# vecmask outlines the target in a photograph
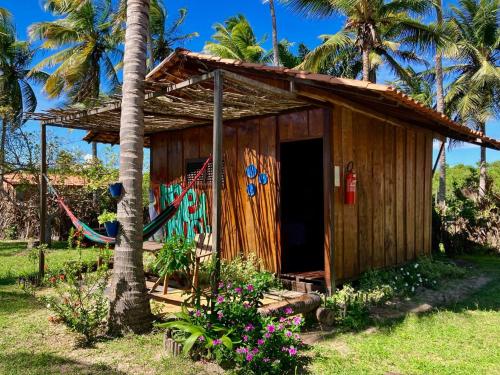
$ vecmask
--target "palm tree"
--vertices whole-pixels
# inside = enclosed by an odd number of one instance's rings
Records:
[[[204,49],[207,53],[225,58],[229,58],[256,63],[263,62],[266,57],[266,50],[261,46],[265,39],[258,41],[251,26],[246,18],[241,14],[225,20],[224,24],[218,23],[214,25],[215,33],[212,37],[213,41],[206,42]]]
[[[42,41],[41,48],[56,51],[51,55],[39,62],[33,69],[38,70],[45,67],[57,67],[46,81],[44,88],[50,98],[58,97],[64,92],[68,93],[69,98],[72,103],[85,102],[99,97],[102,89],[112,93],[120,89],[120,84],[117,74],[116,62],[121,60],[122,53],[119,47],[120,40],[118,34],[113,31],[113,17],[112,0],[45,0],[45,9],[57,17],[63,17],[56,20],[36,23],[29,28],[29,33],[32,40],[37,41]]]
[[[272,33],[273,55],[273,61],[275,66],[279,66],[280,64],[279,47],[277,31],[277,26],[275,10],[274,0],[264,0],[264,3],[268,2],[269,4],[271,18],[272,24]]]
[[[362,69],[362,80],[376,82],[376,71],[375,67],[383,62],[400,78],[409,79],[406,70],[399,64],[398,60],[406,62],[423,62],[414,51],[416,46],[424,50],[436,37],[434,31],[409,15],[414,14],[418,15],[426,12],[432,4],[427,0],[394,0],[387,2],[383,0],[289,0],[288,3],[296,10],[309,16],[326,17],[335,14],[345,15],[347,19],[343,28],[337,34],[321,36],[325,41],[308,55],[304,64],[306,69],[317,70],[327,58],[336,61],[344,55],[344,49],[357,48],[361,55]],[[401,46],[411,47],[407,50],[402,50]]]
[[[152,317],[146,291],[142,255],[142,240],[143,212],[142,197],[144,125],[144,81],[146,74],[147,42],[149,30],[149,0],[127,0],[127,24],[125,34],[125,45],[120,136],[120,180],[123,184],[124,193],[118,204],[118,219],[121,225],[115,250],[113,274],[110,288],[109,331],[115,335],[129,331],[142,332],[150,330]]]
[[[186,19],[189,11],[185,8],[180,8],[176,19],[169,25],[168,22],[168,12],[162,0],[151,0],[150,3],[149,25],[150,29],[148,35],[148,71],[152,70],[154,66],[166,58],[172,53],[176,46],[200,35],[196,32],[185,34],[181,33],[180,29]],[[123,30],[122,26],[126,18],[126,8],[127,0],[120,0],[118,10],[115,16],[116,23],[115,28],[119,33],[123,34]]]
[[[411,78],[409,81],[405,80],[397,80],[391,83],[391,85],[410,96],[414,99],[425,105],[430,108],[434,107],[434,97],[433,86],[430,82],[426,80],[420,75],[411,67],[406,67],[408,74]]]
[[[5,150],[8,132],[13,131],[21,126],[25,121],[23,116],[24,112],[32,112],[36,109],[37,103],[37,99],[31,84],[44,82],[47,77],[45,73],[38,71],[34,71],[30,74],[29,67],[34,56],[34,52],[29,43],[17,40],[14,27],[6,11],[0,10],[0,15],[6,15],[0,17],[0,116],[1,120],[0,143],[0,190],[3,186],[2,182],[5,169]]]
[[[457,7],[452,7],[452,16],[448,19],[454,40],[443,54],[452,60],[452,64],[444,69],[453,79],[449,86],[445,101],[450,111],[456,115],[458,119],[485,133],[487,120],[500,116],[500,30],[498,20],[498,0],[460,0]],[[486,148],[481,146],[480,161],[479,196],[483,197],[486,190]]]
[[[436,102],[436,110],[441,113],[445,113],[444,100],[443,73],[442,58],[442,51],[437,47],[435,55],[435,68]],[[439,165],[440,172],[439,175],[439,180],[437,198],[437,202],[442,205],[445,203],[446,197],[446,150],[445,148],[446,138],[441,146]],[[436,13],[436,23],[439,30],[443,30],[444,23],[443,19],[442,0],[436,0],[434,5]]]

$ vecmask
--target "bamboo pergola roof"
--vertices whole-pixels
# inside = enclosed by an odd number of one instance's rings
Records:
[[[146,136],[162,131],[178,129],[208,124],[212,122],[214,110],[213,98],[214,94],[213,79],[214,71],[184,80],[178,83],[163,83],[148,81],[144,81],[146,96],[144,108],[144,124]],[[264,115],[281,113],[311,106],[311,100],[300,98],[294,93],[226,71],[222,71],[224,83],[223,106],[223,117],[225,121]],[[121,103],[121,96],[114,96],[103,100],[97,100],[92,108],[83,109],[79,108],[71,108],[51,109],[45,112],[31,114],[31,118],[43,122],[41,124],[90,131],[86,139],[99,136],[99,141],[107,141],[114,144],[120,127]]]

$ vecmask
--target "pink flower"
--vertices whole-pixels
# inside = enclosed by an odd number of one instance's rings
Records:
[[[243,347],[240,347],[236,349],[236,352],[239,354],[243,354],[247,353],[247,349]]]
[[[262,346],[265,342],[265,340],[263,339],[258,339],[257,341],[257,345]]]
[[[267,332],[264,334],[265,339],[266,338],[270,338],[271,336],[271,334]]]
[[[203,336],[199,336],[198,339],[198,341],[203,342],[205,341],[205,337]]]
[[[293,313],[293,309],[291,307],[287,307],[287,309],[286,307],[284,311],[285,313],[285,314],[289,315]]]
[[[223,282],[219,282],[218,287],[220,289],[224,287],[224,283]]]
[[[278,326],[278,330],[282,330],[284,328],[283,324],[279,324]]]
[[[227,289],[230,289],[232,287],[232,283],[230,282],[228,282],[226,286]]]
[[[234,289],[236,293],[241,294],[242,290],[242,288],[240,287],[238,287]]]
[[[291,346],[288,351],[290,356],[293,356],[297,354],[297,349],[292,346]]]
[[[247,286],[247,290],[251,292],[254,291],[254,288],[252,284],[250,284]]]
[[[292,336],[292,332],[290,331],[285,331],[285,336],[287,337],[291,337]]]
[[[252,331],[254,328],[254,326],[250,323],[247,325],[246,325],[244,329],[248,332],[248,331]]]
[[[213,346],[216,346],[222,343],[222,340],[220,339],[214,339],[212,342]]]
[[[223,302],[224,301],[224,297],[222,296],[218,296],[217,298],[217,302],[218,304]]]
[[[243,342],[247,342],[249,337],[246,335],[244,335],[242,339],[243,339]]]
[[[300,325],[302,321],[301,317],[296,317],[293,319],[293,323],[296,325]]]
[[[259,351],[259,349],[258,348],[254,348],[252,351],[252,352],[255,356]]]
[[[218,320],[221,320],[223,317],[224,316],[222,311],[219,311],[217,312]]]
[[[253,354],[252,353],[248,353],[246,357],[247,362],[248,361],[252,361],[253,357]]]
[[[267,330],[270,334],[271,333],[275,332],[275,326],[273,325],[269,325],[267,326]]]
[[[270,359],[266,357],[267,358],[263,358],[263,362],[267,363],[270,362]]]
[[[294,337],[297,341],[298,340],[301,338],[299,334],[295,334]]]
[[[243,303],[244,308],[248,308],[246,309],[250,308],[250,304],[246,301],[244,302]]]
[[[200,310],[196,310],[195,312],[195,316],[198,317],[200,317],[202,314]]]
[[[284,323],[286,320],[286,318],[282,317],[280,317],[279,321],[280,323]]]

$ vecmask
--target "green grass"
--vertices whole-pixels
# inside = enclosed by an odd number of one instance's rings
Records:
[[[327,374],[382,374],[388,372],[407,374],[500,374],[500,257],[467,257],[466,259],[475,263],[481,272],[489,275],[493,280],[462,302],[424,315],[409,314],[404,320],[380,326],[373,332],[341,334],[318,345],[313,349],[314,359],[311,370],[315,373]]]
[[[474,262],[481,273],[487,274],[493,279],[464,302],[424,315],[408,315],[405,319],[379,326],[375,332],[347,333],[339,334],[319,344],[314,345],[310,352],[311,359],[310,372],[314,374],[383,374],[390,371],[403,374],[500,374],[500,257],[466,257],[468,261]],[[23,243],[9,242],[0,242],[0,374],[50,374],[57,373],[80,374],[197,374],[210,373],[209,369],[186,359],[165,357],[162,350],[162,336],[161,332],[102,341],[89,349],[75,348],[76,336],[60,324],[53,324],[48,321],[50,313],[38,300],[20,290],[16,284],[17,276],[36,271],[36,267],[27,257],[28,252]],[[58,248],[47,252],[47,262],[49,269],[59,269],[65,260],[79,259],[78,251],[65,249],[62,243]],[[88,260],[96,259],[97,251],[84,249],[81,256]],[[43,289],[38,295],[49,292]]]
[[[94,347],[86,349],[76,347],[77,337],[60,324],[51,324],[48,319],[50,312],[38,299],[22,291],[16,283],[18,277],[36,272],[38,266],[28,259],[28,251],[24,242],[0,242],[0,374],[53,374],[57,373],[78,374],[201,374],[206,373],[203,367],[181,358],[168,358],[162,355],[162,332],[155,332],[145,335],[126,336],[118,339],[98,342]],[[46,250],[46,261],[49,271],[59,270],[65,261],[81,259],[78,250],[64,248],[64,243],[55,243],[55,248]],[[82,249],[82,261],[96,261],[99,250],[95,249]],[[50,292],[49,288],[37,292],[38,296]]]

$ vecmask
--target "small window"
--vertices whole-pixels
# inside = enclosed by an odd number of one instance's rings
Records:
[[[207,159],[195,159],[186,161],[186,174],[187,184],[191,183],[205,163]],[[213,177],[213,162],[211,161],[204,172],[200,177],[195,186],[202,187],[206,187],[211,186]],[[224,188],[225,174],[224,162],[223,161],[222,182],[222,188]]]

